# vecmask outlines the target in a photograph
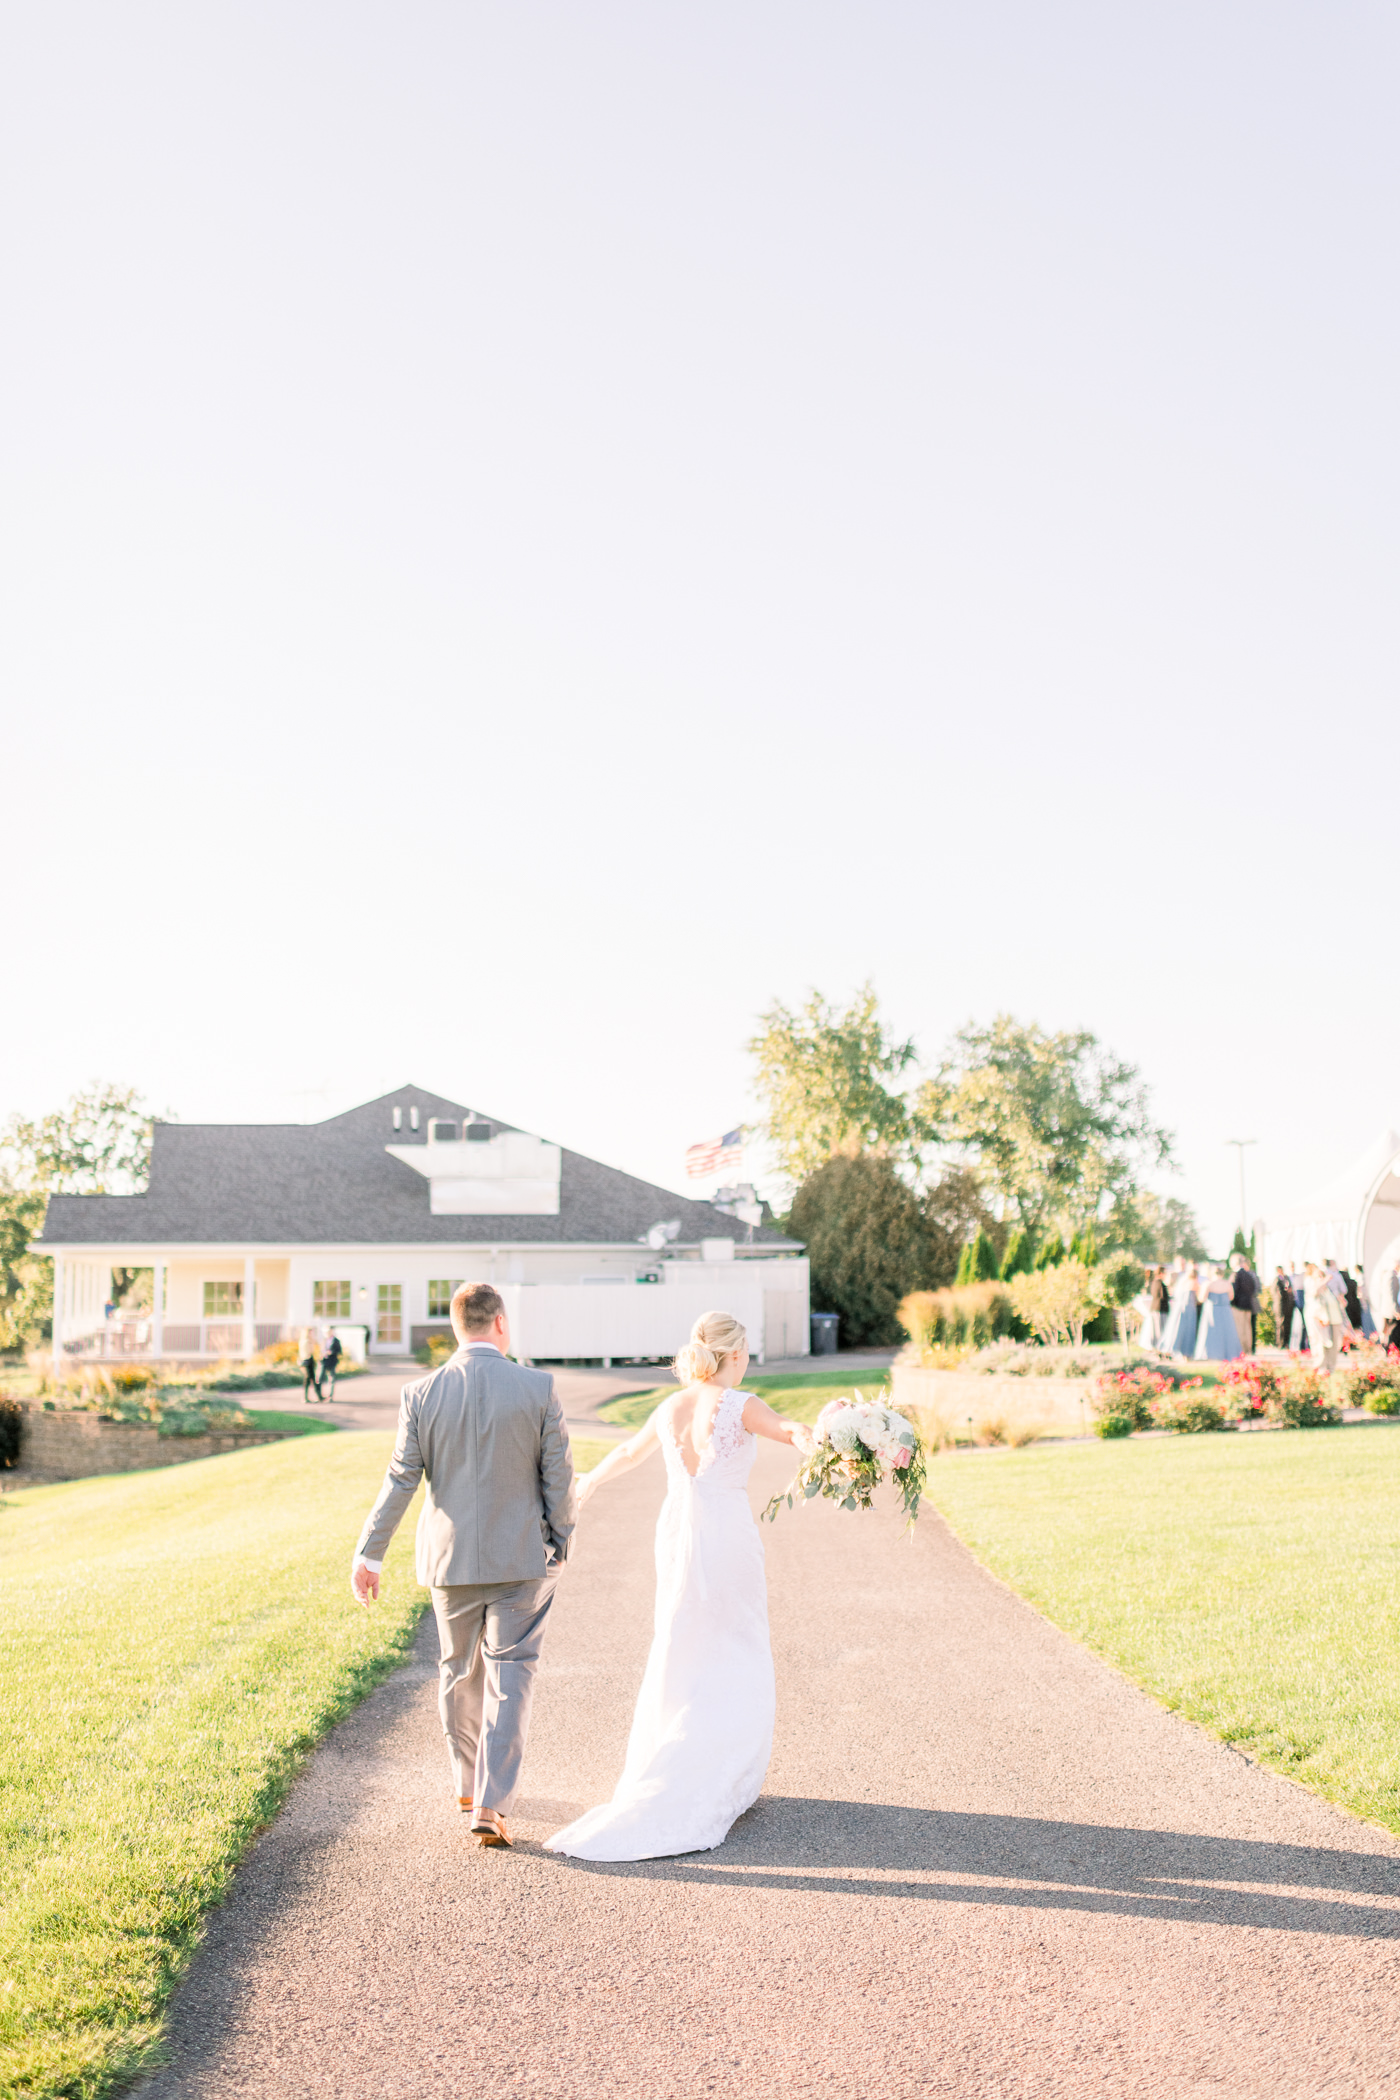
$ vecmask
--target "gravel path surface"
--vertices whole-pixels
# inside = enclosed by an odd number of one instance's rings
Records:
[[[427,1622],[414,1661],[328,1739],[236,1882],[174,2007],[171,2064],[142,2089],[146,2100],[460,2100],[539,2092],[575,2100],[777,2094],[884,2100],[906,2095],[1037,2096],[1367,2096],[1400,2092],[1400,1848],[1167,1715],[982,1573],[930,1512],[909,1547],[892,1513],[786,1512],[765,1532],[779,1688],[777,1741],[765,1796],[717,1852],[630,1866],[581,1865],[541,1853],[538,1840],[613,1787],[650,1633],[652,1523],[663,1487],[659,1461],[601,1494],[553,1613],[513,1853],[476,1850],[450,1797],[434,1699],[434,1636]],[[785,1479],[785,1453],[760,1452],[754,1501]]]

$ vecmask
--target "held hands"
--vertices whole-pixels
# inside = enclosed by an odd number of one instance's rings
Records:
[[[811,1457],[818,1447],[814,1430],[808,1425],[796,1423],[789,1423],[790,1443],[804,1458]]]
[[[380,1588],[380,1575],[358,1562],[352,1569],[351,1578],[352,1593],[357,1603],[366,1608],[372,1600],[378,1600]]]
[[[577,1476],[575,1483],[576,1505],[578,1512],[582,1511],[594,1491],[595,1484],[594,1473],[590,1471]]]

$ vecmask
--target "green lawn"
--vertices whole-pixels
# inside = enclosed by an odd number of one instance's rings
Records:
[[[335,1433],[340,1426],[332,1421],[297,1413],[244,1406],[243,1412],[252,1417],[255,1428],[280,1430],[288,1434],[322,1434]]]
[[[977,1557],[1034,1605],[1174,1710],[1347,1809],[1400,1833],[1400,1436],[1383,1425],[1322,1430],[1198,1436],[940,1455],[930,1467],[929,1497]]]
[[[769,1375],[755,1373],[745,1378],[745,1388],[757,1392],[777,1411],[793,1419],[810,1423],[836,1394],[860,1389],[867,1394],[885,1389],[889,1376],[883,1368],[860,1372],[832,1370]],[[659,1403],[677,1388],[671,1383],[623,1396],[598,1408],[600,1419],[634,1429],[641,1426]]]
[[[304,1753],[403,1657],[427,1597],[412,1578],[413,1512],[390,1547],[381,1605],[366,1613],[348,1595],[349,1555],[393,1444],[387,1432],[299,1438],[176,1467],[24,1490],[0,1497],[0,2047],[0,2094],[37,2100],[90,2100],[152,2060],[163,2004],[243,1849],[274,1812]],[[578,1463],[594,1463],[605,1446],[577,1446]]]

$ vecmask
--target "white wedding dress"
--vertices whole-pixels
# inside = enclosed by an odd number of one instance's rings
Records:
[[[695,1476],[689,1474],[672,1429],[668,1402],[657,1423],[669,1482],[656,1533],[657,1587],[653,1641],[636,1707],[622,1776],[610,1802],[588,1812],[547,1840],[546,1849],[583,1859],[620,1862],[715,1848],[760,1792],[771,1753],[775,1700],[762,1543],[746,1490],[758,1440],[741,1423],[747,1394],[734,1388],[721,1402]]]

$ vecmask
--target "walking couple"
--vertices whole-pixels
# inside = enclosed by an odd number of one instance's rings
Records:
[[[634,1715],[623,1771],[612,1798],[547,1839],[547,1849],[590,1860],[633,1860],[713,1848],[758,1796],[771,1752],[774,1694],[762,1547],[746,1487],[760,1435],[811,1452],[812,1431],[780,1417],[741,1384],[749,1361],[745,1331],[727,1312],[702,1314],[674,1365],[679,1384],[637,1434],[576,1483],[564,1419],[551,1375],[511,1362],[509,1325],[502,1296],[488,1284],[466,1283],[453,1296],[450,1315],[460,1348],[444,1366],[403,1390],[396,1447],[380,1494],[363,1529],[352,1567],[352,1589],[362,1605],[378,1596],[383,1554],[421,1479],[427,1487],[417,1535],[417,1580],[430,1588],[440,1643],[440,1709],[458,1803],[483,1846],[511,1845],[507,1818],[519,1787],[535,1677],[549,1613],[582,1508],[605,1481],[642,1463],[659,1444],[669,1485],[656,1532],[657,1589],[653,1640]]]

